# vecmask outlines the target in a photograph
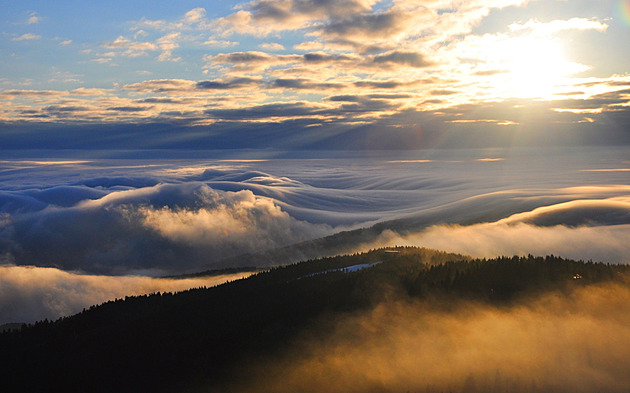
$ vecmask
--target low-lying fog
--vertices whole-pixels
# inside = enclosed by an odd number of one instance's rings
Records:
[[[558,393],[627,392],[630,387],[630,376],[627,367],[630,357],[630,292],[626,286],[608,284],[580,288],[570,292],[547,293],[511,306],[498,307],[462,301],[442,306],[436,300],[425,302],[395,296],[371,310],[331,321],[322,321],[326,333],[311,326],[309,333],[293,341],[288,349],[275,359],[269,359],[240,377],[245,382],[235,390],[245,392],[351,392],[494,393],[505,392]]]
[[[382,234],[363,243],[363,249],[396,244],[422,246],[484,257],[518,254],[553,254],[579,259],[591,259],[614,263],[627,262],[630,249],[630,158],[626,148],[560,148],[548,149],[437,150],[410,152],[305,154],[298,158],[271,152],[231,152],[205,159],[159,158],[102,158],[93,152],[87,157],[77,153],[49,158],[36,158],[36,152],[0,162],[0,263],[4,264],[3,285],[14,289],[0,293],[0,302],[25,309],[21,319],[27,322],[46,317],[79,311],[84,305],[58,307],[43,300],[33,305],[32,289],[30,285],[12,285],[7,281],[24,274],[50,274],[54,271],[33,269],[12,273],[21,266],[54,267],[68,276],[57,278],[72,288],[82,274],[114,276],[135,275],[156,276],[227,267],[234,256],[276,248],[383,222]],[[61,304],[74,304],[62,290],[49,295]],[[80,280],[83,291],[108,292],[102,286],[94,287]],[[14,322],[18,316],[2,310],[0,322]],[[106,297],[85,296],[100,301]]]

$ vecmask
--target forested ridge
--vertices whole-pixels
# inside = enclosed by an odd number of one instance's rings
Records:
[[[53,321],[43,321],[0,335],[1,361],[0,392],[60,391],[73,392],[172,392],[230,390],[230,382],[245,373],[247,367],[281,352],[294,337],[336,316],[371,308],[393,295],[408,299],[420,299],[448,305],[443,300],[462,299],[501,307],[547,291],[570,291],[574,288],[610,281],[626,284],[630,266],[568,260],[557,257],[506,257],[482,260],[420,248],[400,247],[308,261],[271,269],[243,279],[210,288],[198,288],[179,293],[158,293],[115,300],[90,308],[76,315]],[[347,271],[343,268],[364,264],[375,264],[359,271]]]

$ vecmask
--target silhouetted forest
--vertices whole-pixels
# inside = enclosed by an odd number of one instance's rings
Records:
[[[336,316],[371,308],[391,295],[412,299],[438,300],[465,299],[501,307],[545,291],[569,291],[574,287],[609,281],[624,282],[629,266],[567,260],[557,257],[506,257],[488,260],[471,260],[463,256],[419,248],[389,248],[358,254],[307,261],[258,273],[250,277],[211,288],[198,288],[175,294],[161,293],[123,298],[92,307],[76,315],[53,321],[42,321],[17,330],[0,334],[0,392],[146,392],[229,391],[231,382],[249,366],[279,353],[300,333]],[[347,273],[343,267],[383,262],[362,270]]]

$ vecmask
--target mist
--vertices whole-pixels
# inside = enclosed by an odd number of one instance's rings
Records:
[[[85,308],[111,300],[128,296],[147,294],[158,292],[176,292],[199,287],[209,287],[248,276],[251,272],[206,277],[177,279],[153,278],[145,276],[113,276],[91,275],[67,272],[54,268],[15,266],[0,266],[0,325],[7,323],[30,323],[44,319],[55,320],[60,317],[72,315]]]
[[[627,199],[619,197],[601,200],[578,200],[537,208],[531,211],[518,213],[497,221],[468,225],[435,225],[421,231],[402,233],[392,230],[384,230],[374,242],[359,246],[360,250],[398,245],[405,246],[419,246],[468,255],[478,258],[490,258],[506,255],[547,255],[551,254],[577,260],[591,260],[612,263],[630,263],[630,204]]]
[[[394,294],[371,310],[350,316],[328,317],[299,338],[276,361],[257,366],[253,375],[242,375],[248,382],[238,387],[237,391],[313,392],[626,392],[630,387],[630,375],[626,372],[630,359],[630,305],[627,301],[630,291],[626,286],[608,284],[584,287],[567,292],[552,292],[507,306],[496,306],[452,299],[448,303],[435,299],[424,301],[412,300],[401,294]]]

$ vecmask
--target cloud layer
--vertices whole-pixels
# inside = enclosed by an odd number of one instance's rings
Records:
[[[396,245],[413,245],[453,252],[480,258],[491,258],[501,255],[539,255],[552,254],[578,260],[605,261],[611,263],[630,263],[630,205],[628,197],[603,200],[579,200],[537,208],[529,212],[519,213],[498,221],[467,225],[436,225],[420,232],[402,234],[389,230],[384,231],[372,246],[377,247]]]
[[[113,191],[98,199],[89,199],[66,208],[60,207],[46,207],[35,212],[4,216],[1,234],[2,248],[19,264],[50,266],[96,272],[121,273],[131,270],[156,269],[166,271],[183,271],[198,270],[208,265],[220,265],[220,260],[241,254],[278,247],[328,234],[331,229],[324,225],[309,224],[292,218],[270,199],[256,196],[250,191],[216,191],[202,183],[191,182],[181,185],[156,185],[121,191]],[[66,188],[66,198],[78,198]],[[38,210],[39,204],[31,204],[29,208]]]
[[[47,318],[51,320],[74,314],[85,308],[111,300],[128,296],[147,294],[158,292],[175,292],[204,286],[209,287],[246,276],[250,273],[244,273],[189,279],[164,279],[139,276],[120,276],[116,277],[78,274],[51,268],[12,266],[0,266],[0,325],[7,323],[30,323]]]
[[[575,156],[574,150],[512,150],[477,150],[375,155],[333,159],[195,160],[16,160],[2,162],[4,180],[0,192],[0,253],[10,264],[54,267],[104,274],[122,274],[153,269],[170,272],[187,272],[224,265],[229,258],[307,241],[339,232],[378,224],[377,230],[387,230],[377,244],[412,244],[482,256],[529,253],[546,254],[551,252],[574,258],[621,262],[627,253],[630,218],[625,172],[612,170],[627,165],[609,149],[592,149]],[[549,172],[560,156],[568,165]],[[248,265],[248,258],[241,259],[240,266]]]
[[[3,180],[0,190],[0,264],[6,266],[0,299],[5,322],[29,318],[52,318],[79,310],[87,304],[125,295],[148,282],[152,291],[179,287],[149,279],[111,278],[84,274],[121,275],[136,274],[152,276],[203,270],[211,267],[250,266],[250,259],[242,254],[255,253],[350,230],[378,225],[363,242],[359,250],[389,245],[417,245],[484,257],[519,254],[550,254],[615,263],[627,262],[630,254],[630,189],[626,184],[627,159],[625,149],[514,149],[454,150],[376,154],[347,154],[292,158],[267,158],[242,152],[222,159],[175,159],[31,158],[0,161]],[[257,259],[263,266],[284,261]],[[347,252],[362,242],[355,239]],[[558,159],[566,164],[558,169]]]

